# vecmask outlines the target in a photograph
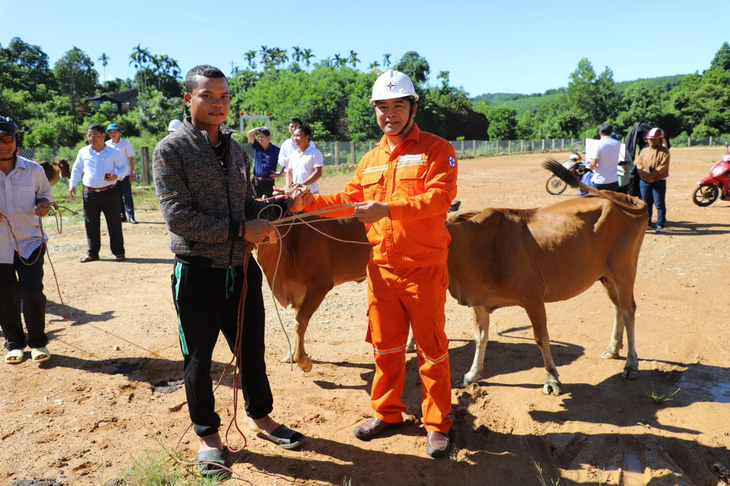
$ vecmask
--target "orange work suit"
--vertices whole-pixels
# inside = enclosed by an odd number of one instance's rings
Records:
[[[368,270],[368,310],[369,326],[367,339],[373,346],[376,369],[371,392],[371,401],[376,417],[387,422],[400,422],[406,409],[401,399],[405,370],[405,348],[409,326],[413,329],[418,349],[419,372],[422,384],[422,405],[423,423],[427,430],[447,433],[453,421],[448,416],[451,408],[451,386],[444,309],[448,279],[446,264],[450,237],[445,225],[448,209],[456,194],[457,162],[454,150],[449,142],[432,134],[422,131],[414,124],[406,139],[391,151],[384,135],[375,148],[364,155],[351,180],[342,192],[326,195],[314,195],[313,201],[304,209],[309,211],[335,205],[373,200],[389,204],[390,216],[365,226],[372,249]],[[329,213],[332,217],[343,213]]]

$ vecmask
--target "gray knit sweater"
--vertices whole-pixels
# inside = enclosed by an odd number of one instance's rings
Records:
[[[153,159],[154,184],[164,218],[170,232],[170,249],[182,260],[193,264],[218,268],[228,268],[242,266],[246,242],[238,237],[240,221],[261,218],[273,220],[285,215],[287,205],[285,201],[270,202],[256,201],[250,181],[250,161],[238,143],[231,139],[231,132],[221,126],[221,136],[225,149],[224,163],[220,162],[205,135],[191,124],[189,117],[180,129],[164,138],[155,148]]]

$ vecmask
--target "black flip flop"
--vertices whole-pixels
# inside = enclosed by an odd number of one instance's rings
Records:
[[[293,431],[284,425],[280,425],[270,433],[260,430],[257,433],[258,436],[274,443],[285,449],[293,449],[299,447],[304,442],[305,438],[301,433]]]
[[[217,476],[225,476],[229,474],[229,471],[224,468],[225,462],[224,452],[220,449],[210,449],[210,450],[197,451],[196,458],[198,463],[198,468],[201,475],[206,477]]]

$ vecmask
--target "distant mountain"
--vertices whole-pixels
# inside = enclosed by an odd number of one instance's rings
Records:
[[[525,94],[505,93],[488,93],[480,95],[472,99],[473,105],[482,99],[486,99],[492,107],[508,106],[516,110],[518,119],[525,111],[534,111],[543,102],[566,92],[566,88],[561,88],[548,90],[544,93]],[[666,76],[629,81],[615,82],[615,89],[622,95],[628,87],[636,83],[645,85],[649,90],[658,87],[664,91],[668,91],[680,84],[685,75],[681,75]]]

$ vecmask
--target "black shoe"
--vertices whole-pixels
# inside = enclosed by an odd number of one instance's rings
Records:
[[[129,223],[134,224],[138,224],[138,223],[134,217],[132,216],[130,216],[129,219]]]
[[[117,262],[122,262],[126,260],[125,255],[117,255],[116,254],[115,259]]]
[[[362,423],[353,429],[353,433],[359,440],[368,441],[385,431],[395,429],[401,426],[404,422],[391,423],[383,421],[377,418],[372,418]]]
[[[121,218],[121,222],[127,222],[127,220],[126,216],[122,216]]]
[[[82,257],[80,260],[81,263],[85,263],[89,262],[96,261],[99,259],[98,256],[87,255],[87,256]]]

